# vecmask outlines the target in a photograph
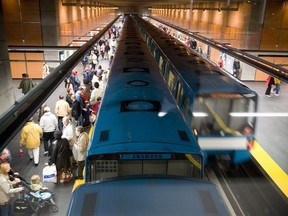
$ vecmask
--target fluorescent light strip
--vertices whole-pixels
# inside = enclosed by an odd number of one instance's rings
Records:
[[[196,117],[206,117],[209,115],[207,113],[201,112],[193,112],[193,116]]]
[[[229,114],[233,117],[288,117],[288,113],[254,113],[238,112],[233,112]]]

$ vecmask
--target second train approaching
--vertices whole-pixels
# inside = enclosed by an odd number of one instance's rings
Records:
[[[257,110],[257,93],[241,82],[226,73],[199,54],[180,42],[172,36],[154,26],[147,21],[135,16],[135,18],[148,45],[155,58],[162,73],[187,123],[195,134],[198,134],[198,139],[200,146],[204,153],[206,162],[210,156],[225,156],[225,161],[228,155],[230,157],[229,163],[238,164],[250,160],[251,156],[249,150],[253,145],[256,122],[256,118],[254,114]]]

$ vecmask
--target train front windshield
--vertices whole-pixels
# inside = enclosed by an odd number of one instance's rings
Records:
[[[192,154],[157,153],[122,153],[118,154],[108,154],[88,156],[87,160],[86,179],[87,182],[99,180],[113,177],[117,177],[139,175],[172,175],[177,176],[190,177],[201,178],[202,174],[202,155]]]
[[[252,94],[247,95],[237,94],[219,94],[215,93],[207,96],[197,96],[194,102],[193,113],[192,129],[196,129],[199,135],[210,136],[234,136],[245,135],[254,133],[255,121],[255,116],[252,114],[256,112],[257,100],[257,96]]]

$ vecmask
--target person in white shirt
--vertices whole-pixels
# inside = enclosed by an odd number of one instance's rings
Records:
[[[54,133],[58,126],[58,122],[56,116],[50,112],[50,109],[47,105],[44,109],[44,113],[40,119],[40,125],[43,131],[44,147],[44,155],[48,155],[48,153],[50,157],[49,151],[49,148],[52,143],[54,140]],[[49,143],[48,143],[50,140],[50,146]]]

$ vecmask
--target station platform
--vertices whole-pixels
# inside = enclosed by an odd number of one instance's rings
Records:
[[[10,150],[12,158],[11,166],[15,172],[19,172],[20,176],[29,182],[32,175],[40,175],[42,180],[42,171],[48,161],[48,156],[44,156],[44,146],[41,142],[40,149],[40,155],[38,167],[33,164],[29,158],[26,148],[22,148],[23,150],[23,156],[19,157],[20,144],[19,146],[21,130],[17,134],[8,145],[7,148]],[[49,188],[50,190],[55,192],[55,202],[58,207],[58,213],[49,213],[49,211],[45,211],[40,214],[46,216],[46,215],[61,216],[66,215],[69,202],[72,190],[76,185],[85,182],[82,180],[74,180],[70,182],[62,184],[60,183],[48,183],[44,182],[43,184]],[[63,95],[66,96],[66,90],[63,82],[54,92],[47,100],[46,103],[50,108],[52,113],[54,113],[56,101],[59,100],[59,95]],[[15,95],[16,100],[19,100],[23,95],[18,87],[21,80],[13,80],[14,89]],[[83,74],[82,76],[83,67],[80,62],[73,70],[78,71],[78,77],[83,85]],[[109,60],[100,60],[98,65],[101,65],[104,70],[108,69]],[[38,123],[38,113],[35,113],[34,117],[34,121]],[[42,80],[32,80],[36,83],[42,82]],[[88,133],[90,129],[89,127],[85,129]],[[24,215],[20,213],[16,213],[17,216]],[[76,173],[76,169],[74,169],[74,177]],[[16,199],[18,196],[16,194]]]
[[[288,136],[287,132],[288,118],[288,84],[282,82],[279,96],[275,96],[273,92],[270,93],[271,97],[267,97],[265,94],[266,86],[265,82],[246,82],[246,84],[258,93],[258,113],[255,137],[256,135],[256,142],[251,151],[252,156],[274,182],[277,186],[284,194],[288,199],[288,163],[287,159],[288,151],[287,144]]]
[[[280,186],[277,187],[283,187],[283,193],[288,195],[288,190],[286,185],[288,177],[288,164],[287,160],[288,150],[286,143],[288,136],[286,129],[288,122],[288,84],[282,82],[281,87],[280,96],[275,96],[272,92],[269,98],[265,96],[266,84],[263,82],[243,82],[257,92],[259,96],[258,101],[259,105],[258,110],[259,117],[257,117],[256,133],[256,139],[257,143],[251,151],[252,154],[259,163],[267,173],[272,171],[272,175],[276,176],[279,181],[280,177]],[[21,176],[27,180],[30,180],[30,177],[35,174],[42,176],[42,170],[48,160],[48,157],[44,156],[44,149],[41,145],[40,152],[40,161],[37,167],[34,166],[33,162],[30,162],[27,152],[24,151],[23,157],[18,157],[19,149],[20,131],[8,145],[12,155],[12,167],[15,171],[19,172]],[[55,197],[55,201],[59,209],[55,216],[65,215],[72,191],[76,184],[81,184],[82,180],[77,180],[77,182],[73,181],[69,183],[63,184],[45,183],[50,189],[56,193]],[[67,93],[63,82],[49,98],[47,101],[47,105],[53,110],[60,94],[64,95]],[[14,80],[15,94],[17,100],[23,96],[20,90],[17,88],[21,80]],[[80,64],[75,68],[79,73],[79,77],[82,81],[82,65]],[[102,60],[100,63],[106,70],[108,65],[108,60]],[[46,211],[43,215],[50,215]],[[41,80],[34,80],[37,82],[41,82]],[[36,117],[35,115],[35,121],[37,121]]]

